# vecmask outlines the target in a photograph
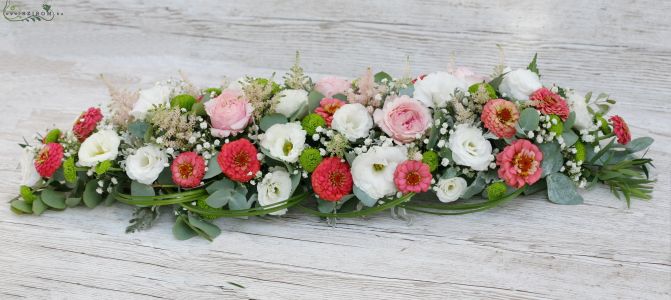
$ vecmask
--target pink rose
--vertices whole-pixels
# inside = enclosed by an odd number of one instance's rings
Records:
[[[335,77],[325,77],[318,80],[315,84],[314,89],[322,94],[326,98],[331,98],[333,95],[345,93],[350,87],[350,83],[346,80],[341,78]]]
[[[481,83],[484,81],[488,81],[488,77],[486,76],[476,74],[474,71],[469,68],[465,67],[458,67],[455,69],[450,71],[451,74],[467,83],[468,87],[469,86],[476,83]]]
[[[377,109],[374,113],[374,121],[384,132],[395,140],[402,143],[407,143],[416,139],[418,135],[422,136],[432,123],[430,111],[419,101],[404,95],[391,98],[386,101],[382,109]]]
[[[243,97],[241,91],[236,89],[226,89],[218,96],[205,103],[205,110],[210,118],[212,127],[211,130],[212,135],[216,137],[226,137],[237,134],[243,131],[250,121],[252,116],[253,108],[247,99]]]

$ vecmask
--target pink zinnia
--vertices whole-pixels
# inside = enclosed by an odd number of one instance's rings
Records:
[[[520,188],[527,184],[532,184],[536,182],[540,179],[542,172],[541,163],[544,156],[537,146],[526,140],[520,139],[507,146],[502,152],[497,155],[496,163],[499,167],[498,174],[500,178],[504,180],[508,185],[516,188]]]
[[[615,115],[609,119],[612,123],[613,129],[617,138],[618,143],[624,145],[628,144],[631,140],[631,136],[629,128],[624,119],[617,115]]]
[[[515,126],[518,120],[520,115],[516,105],[513,102],[502,99],[494,99],[487,102],[483,109],[481,116],[481,119],[484,124],[484,126],[497,136],[501,138],[510,138],[514,136],[516,132]]]
[[[205,166],[204,159],[195,152],[185,152],[178,155],[174,160],[171,166],[172,178],[177,185],[184,188],[191,188],[199,186],[202,179],[203,179],[205,171]]]
[[[405,193],[413,192],[415,193],[428,191],[431,183],[432,177],[429,166],[421,161],[412,160],[408,160],[399,164],[396,168],[394,174],[394,183],[400,192]]]
[[[243,138],[223,145],[219,154],[217,157],[217,161],[223,173],[232,180],[239,182],[247,182],[256,176],[256,174],[260,169],[260,163],[257,157],[257,151],[253,144],[247,139]]]
[[[546,115],[550,115],[553,114],[558,116],[564,121],[568,118],[569,114],[569,108],[566,100],[557,94],[553,93],[549,89],[542,87],[534,92],[530,97],[533,106],[537,108],[540,112]]]
[[[311,183],[314,191],[321,199],[334,202],[340,200],[342,197],[351,193],[353,186],[353,181],[349,165],[337,157],[331,157],[323,160],[317,167],[312,174],[311,179]]]
[[[346,103],[338,99],[332,98],[325,98],[320,101],[320,106],[315,109],[315,113],[316,113],[323,117],[329,127],[330,127],[332,122],[334,113],[341,107]]]
[[[96,128],[98,122],[102,120],[103,116],[99,108],[90,107],[87,111],[83,112],[75,122],[73,126],[73,132],[79,141],[82,142],[91,135]]]
[[[34,161],[35,168],[41,177],[51,177],[54,173],[61,165],[64,154],[64,150],[62,146],[58,143],[48,143],[42,147]]]

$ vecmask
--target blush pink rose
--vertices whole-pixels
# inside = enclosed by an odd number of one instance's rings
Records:
[[[326,98],[330,98],[334,95],[339,94],[344,94],[350,87],[350,82],[344,79],[336,77],[324,77],[317,81],[315,85],[314,89],[322,94]]]
[[[431,124],[432,120],[429,109],[419,101],[408,96],[404,95],[394,97],[385,101],[383,108],[375,111],[373,116],[375,122],[384,132],[395,140],[402,143],[408,143],[423,135]]]
[[[212,135],[216,137],[226,137],[237,134],[243,131],[250,122],[253,110],[252,106],[246,98],[244,98],[240,90],[234,89],[226,89],[218,96],[205,103],[205,108],[206,112],[210,118],[212,127],[211,130]]]

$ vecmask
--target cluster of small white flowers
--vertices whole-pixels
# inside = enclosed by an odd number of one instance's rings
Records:
[[[565,159],[564,167],[563,165],[559,171],[566,175],[574,181],[579,187],[584,188],[586,185],[586,180],[583,173],[583,161],[576,159],[577,148],[573,147],[565,149],[562,153]]]
[[[584,129],[580,131],[581,139],[583,141],[587,143],[591,143],[595,141],[597,137],[588,130]]]

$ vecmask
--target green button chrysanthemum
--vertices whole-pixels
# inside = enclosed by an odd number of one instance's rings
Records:
[[[486,190],[488,199],[491,201],[500,199],[505,196],[507,189],[506,185],[502,182],[494,182],[488,186]]]
[[[582,142],[578,140],[574,145],[577,151],[576,150],[575,159],[577,161],[582,161],[584,162],[586,158],[586,150],[585,146]]]
[[[438,166],[439,164],[439,158],[438,154],[434,151],[428,151],[423,153],[422,158],[422,162],[428,165],[430,170],[430,172],[434,172]]]
[[[302,168],[308,172],[313,172],[322,160],[322,155],[321,157],[320,151],[314,148],[308,148],[304,149],[299,158],[299,162]]]
[[[62,166],[63,168],[65,180],[70,183],[74,183],[77,181],[77,177],[75,164],[74,157],[70,156],[69,158],[64,161]]]
[[[325,127],[326,123],[324,119],[319,115],[315,113],[312,113],[303,118],[302,122],[301,123],[303,129],[310,135],[312,135],[316,133],[316,128],[319,127]]]
[[[555,136],[561,136],[563,132],[563,123],[560,117],[556,115],[550,115],[551,127],[550,125],[549,131],[555,133]]]
[[[20,193],[21,197],[25,200],[26,203],[31,204],[36,198],[36,197],[33,193],[31,188],[27,186],[23,185],[20,188]]]
[[[108,160],[101,162],[95,167],[95,171],[97,175],[102,175],[107,172],[112,165],[112,161]]]
[[[206,199],[202,199],[197,201],[197,207],[203,209],[214,209],[208,205],[207,204],[205,200]],[[218,218],[218,216],[210,215],[202,215],[203,218],[212,220]]]
[[[170,102],[171,107],[178,107],[186,109],[188,111],[190,111],[193,105],[197,102],[195,98],[191,95],[187,94],[182,94],[174,97]]]
[[[60,138],[61,132],[59,129],[51,129],[47,134],[44,139],[44,144],[58,142],[59,138]]]

